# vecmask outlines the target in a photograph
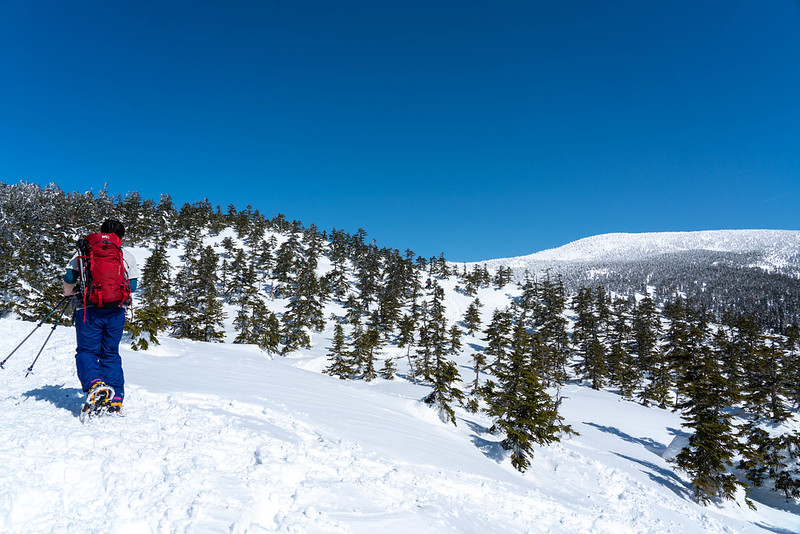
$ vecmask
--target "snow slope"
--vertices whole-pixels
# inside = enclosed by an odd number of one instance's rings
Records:
[[[704,507],[694,504],[687,481],[661,457],[681,429],[678,415],[622,401],[617,396],[572,385],[564,389],[563,415],[580,435],[537,451],[531,468],[525,475],[514,471],[483,416],[459,412],[458,428],[442,423],[430,409],[418,402],[427,390],[404,381],[346,382],[313,371],[324,367],[324,342],[301,357],[269,359],[253,347],[169,340],[143,354],[123,349],[127,380],[126,417],[99,419],[82,426],[77,418],[81,396],[73,367],[74,331],[59,326],[31,376],[23,376],[49,328],[35,334],[0,371],[0,532],[231,533],[299,532],[304,533],[524,533],[787,533],[800,532],[800,508],[775,497],[756,495],[758,512],[733,503]],[[0,319],[0,353],[4,358],[35,325]]]

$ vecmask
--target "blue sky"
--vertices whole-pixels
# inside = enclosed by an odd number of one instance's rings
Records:
[[[108,190],[115,195],[137,190],[147,199],[169,192],[177,204],[208,198],[215,205],[253,206],[268,216],[278,213],[324,229],[365,230],[379,245],[462,261],[523,255],[600,233],[759,228],[800,230],[800,4],[796,0],[558,1],[340,1],[276,0],[226,2],[7,0],[0,4],[0,182],[56,183],[64,191]]]

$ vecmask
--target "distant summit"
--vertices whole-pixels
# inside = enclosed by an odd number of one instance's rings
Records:
[[[648,233],[617,233],[603,234],[578,240],[560,247],[546,250],[525,256],[479,262],[490,267],[506,266],[516,270],[525,269],[536,270],[553,263],[573,262],[596,263],[620,262],[624,263],[652,260],[664,255],[697,252],[713,252],[741,254],[760,261],[749,265],[771,271],[796,268],[794,272],[800,272],[800,231],[788,230],[718,230],[712,231]]]
[[[659,302],[666,302],[678,295],[688,298],[719,314],[735,309],[738,313],[756,315],[767,325],[780,331],[785,325],[796,323],[800,317],[800,231],[780,230],[721,230],[714,231],[648,233],[616,233],[599,235],[579,240],[560,247],[521,257],[491,260],[456,266],[468,270],[484,267],[494,271],[509,270],[510,278],[519,282],[527,278],[559,277],[570,291],[601,286],[618,296],[631,299],[646,293]]]

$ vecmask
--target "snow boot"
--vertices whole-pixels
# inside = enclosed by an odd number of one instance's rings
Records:
[[[120,417],[124,417],[125,415],[123,408],[122,402],[118,398],[114,398],[108,405],[107,411],[109,415]]]
[[[79,418],[82,423],[85,423],[86,419],[93,417],[107,411],[109,407],[109,403],[114,395],[114,390],[103,382],[98,380],[92,384],[83,404]]]

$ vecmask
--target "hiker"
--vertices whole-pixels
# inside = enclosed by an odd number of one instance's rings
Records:
[[[100,398],[100,402],[107,405],[109,413],[122,415],[122,404],[124,397],[124,377],[119,347],[126,316],[126,308],[131,302],[131,293],[136,290],[139,270],[134,256],[121,246],[125,231],[123,224],[116,219],[108,219],[101,224],[100,233],[91,234],[78,242],[79,250],[67,264],[64,280],[64,296],[72,296],[77,343],[76,358],[77,373],[83,389],[91,398],[93,391],[108,391],[109,386],[114,392],[113,398]]]

